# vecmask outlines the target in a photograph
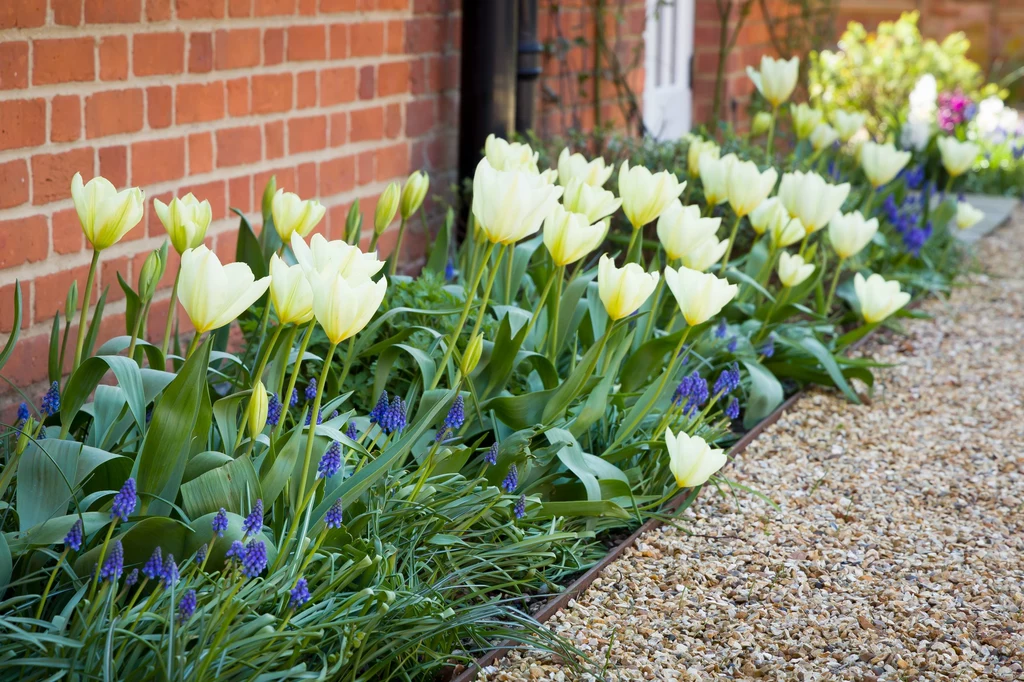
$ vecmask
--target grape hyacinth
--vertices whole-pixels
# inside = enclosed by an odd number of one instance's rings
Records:
[[[730,338],[730,339],[727,345],[727,352],[733,353],[737,350],[738,344],[738,337],[734,336]]]
[[[305,410],[305,425],[309,426],[311,422],[312,408],[311,406],[309,409]],[[322,424],[323,420],[323,410],[321,407],[317,414],[317,425]]]
[[[197,605],[197,597],[196,590],[190,589],[183,596],[179,603],[178,608],[179,621],[183,622],[189,620],[193,615]]]
[[[448,433],[453,433],[463,425],[465,420],[464,407],[464,398],[460,395],[457,396],[444,420],[442,427],[437,433],[436,439],[439,443]]]
[[[324,518],[325,524],[327,528],[332,528],[336,529],[342,527],[343,522],[342,503],[341,498],[338,498],[327,511]]]
[[[223,537],[228,527],[228,519],[226,511],[222,506],[215,516],[211,523],[212,529],[218,537]]]
[[[513,509],[515,517],[518,519],[524,518],[526,513],[526,499],[525,494],[521,494],[519,498],[515,504]]]
[[[246,545],[244,557],[242,559],[242,571],[245,576],[251,578],[257,577],[267,567],[267,554],[265,545],[263,541],[252,540]]]
[[[685,376],[677,387],[673,395],[673,404],[678,405],[683,404],[683,398],[687,399],[683,408],[683,415],[692,415],[707,400],[709,395],[707,381],[700,376],[696,369],[689,375]]]
[[[243,522],[242,528],[245,536],[253,535],[262,531],[264,510],[262,499],[257,499],[250,513]]]
[[[724,338],[727,334],[727,323],[725,319],[721,319],[717,325],[714,332],[714,336],[719,339]]]
[[[272,393],[269,398],[268,403],[268,410],[267,423],[271,426],[275,426],[279,423],[283,410],[283,406],[275,393]]]
[[[376,404],[369,414],[369,420],[371,424],[379,423],[389,409],[388,395],[386,391],[383,391]]]
[[[714,390],[714,394],[722,395],[730,393],[740,386],[740,374],[737,362],[733,362],[731,367],[722,371],[715,383]]]
[[[75,521],[64,538],[63,542],[67,549],[77,551],[81,548],[83,541],[83,525],[81,519]]]
[[[142,571],[143,575],[148,579],[153,580],[162,576],[164,566],[161,547],[157,546],[154,550],[151,556],[143,566]]]
[[[444,273],[444,277],[446,281],[450,282],[454,280],[456,276],[456,269],[452,260],[449,259],[446,265]]]
[[[724,413],[729,419],[734,420],[738,418],[740,413],[740,407],[739,400],[735,397],[733,397],[725,408]]]
[[[100,572],[99,576],[101,580],[108,580],[113,583],[117,582],[122,574],[124,556],[122,542],[119,540],[114,542],[109,554],[105,560]]]
[[[289,606],[294,609],[303,605],[309,601],[310,597],[306,578],[299,578],[294,587],[289,593],[290,595]]]
[[[204,544],[200,546],[196,553],[195,559],[195,563],[201,566],[206,559],[208,551],[207,545]]]
[[[26,402],[21,402],[18,407],[17,412],[17,421],[23,423],[27,421],[30,415],[30,411],[28,406]]]
[[[130,572],[126,578],[125,583],[125,587],[131,587],[138,583],[139,570],[137,567]]]
[[[306,387],[304,392],[304,396],[306,401],[313,401],[316,395],[318,386],[317,385],[317,381],[315,377],[312,377]]]
[[[518,486],[518,473],[516,465],[514,463],[509,466],[507,474],[501,485],[504,490],[509,493],[513,492]]]
[[[328,421],[335,419],[339,414],[340,414],[338,410],[334,409],[328,417]]]
[[[299,396],[297,388],[293,388],[289,403],[289,407],[294,407],[298,405],[299,401]]]
[[[317,478],[331,478],[340,470],[342,461],[341,456],[341,444],[337,441],[332,441],[326,449],[318,464],[317,473]]]
[[[242,560],[245,555],[245,545],[240,541],[234,540],[225,555],[225,558],[229,560],[233,559]]]
[[[60,391],[58,381],[53,381],[41,402],[41,407],[40,411],[43,416],[49,416],[57,413],[60,409]]]
[[[489,465],[496,465],[497,463],[499,448],[499,443],[495,442],[490,447],[484,456],[484,462]]]
[[[932,226],[930,222],[920,225],[928,192],[924,192],[918,196],[909,196],[898,207],[892,194],[887,196],[883,204],[882,210],[885,216],[900,236],[907,250],[914,256],[918,256],[925,243],[932,234]]]
[[[762,344],[758,350],[758,352],[766,358],[770,358],[773,357],[775,350],[775,340],[773,335],[770,335]]]
[[[128,521],[129,517],[135,510],[137,506],[137,492],[135,479],[130,477],[125,482],[120,490],[114,497],[110,514],[110,519],[119,518],[123,521]]]
[[[406,405],[399,396],[394,396],[389,407],[385,413],[381,418],[379,423],[382,430],[385,434],[399,433],[406,427]]]
[[[358,434],[355,422],[350,421],[346,430],[345,434],[349,439],[354,440],[358,440]]]
[[[168,554],[161,571],[160,578],[162,585],[166,588],[172,587],[178,583],[180,576],[179,570],[172,554]]]

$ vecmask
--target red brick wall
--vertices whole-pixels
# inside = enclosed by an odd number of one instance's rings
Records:
[[[5,340],[13,322],[12,297],[15,279],[21,281],[25,307],[22,337],[3,374],[22,387],[45,379],[49,325],[75,278],[82,291],[90,257],[70,197],[70,179],[77,170],[86,179],[101,173],[119,187],[139,186],[146,191],[146,219],[121,242],[103,253],[97,291],[110,287],[102,337],[124,334],[124,303],[115,272],[134,284],[145,255],[166,237],[150,202],[190,191],[211,202],[215,219],[206,241],[224,258],[233,259],[236,222],[227,209],[237,207],[258,224],[260,196],[269,176],[276,173],[278,186],[319,199],[330,208],[321,229],[334,238],[341,235],[350,202],[359,198],[370,227],[375,198],[387,183],[421,167],[431,172],[432,190],[442,191],[452,180],[456,142],[459,0],[0,0],[0,338]],[[163,289],[153,307],[150,336],[160,333],[169,290]],[[414,235],[409,250],[422,249],[423,235]],[[168,269],[165,287],[171,283],[176,260]],[[393,244],[386,234],[381,246],[386,252]]]

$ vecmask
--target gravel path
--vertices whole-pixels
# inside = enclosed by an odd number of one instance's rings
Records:
[[[865,352],[897,366],[880,371],[871,405],[854,406],[832,392],[814,391],[752,444],[730,470],[731,477],[769,496],[781,506],[782,514],[754,497],[703,494],[681,526],[654,531],[607,569],[580,599],[548,623],[591,657],[589,671],[581,676],[540,653],[516,653],[479,677],[483,680],[698,680],[721,679],[809,680],[1024,680],[1024,295],[1024,212],[1018,212],[1013,223],[981,242],[979,256],[990,275],[974,275],[948,300],[931,300],[923,307],[936,318],[909,322],[907,336],[876,340]]]

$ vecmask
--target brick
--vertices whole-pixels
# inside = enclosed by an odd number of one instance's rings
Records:
[[[30,262],[37,262],[46,258],[48,253],[49,234],[46,216],[35,215],[19,219],[0,221],[0,269],[8,268]]]
[[[350,33],[350,53],[352,57],[365,57],[380,56],[384,50],[384,22],[364,22],[359,24],[358,28]]]
[[[35,0],[5,0],[0,5],[0,29],[23,28],[30,28],[44,25],[46,18],[47,10],[46,3]]]
[[[277,28],[266,29],[263,36],[264,54],[263,63],[268,66],[280,64],[284,62],[285,46],[285,33],[283,29]]]
[[[90,139],[123,133],[137,132],[144,126],[143,115],[144,109],[142,89],[130,89],[100,92],[87,97],[85,107],[85,127],[86,137]]]
[[[346,156],[323,162],[320,168],[320,184],[318,194],[322,197],[326,197],[352,190],[355,186],[355,156]]]
[[[327,121],[324,115],[297,118],[293,117],[288,120],[288,142],[289,154],[294,154],[322,149],[326,147],[327,137]]]
[[[150,237],[162,237],[166,236],[166,231],[154,210],[148,210],[144,217],[144,232]],[[171,192],[156,193],[152,192],[147,192],[146,199],[151,205],[154,201],[158,200],[165,204],[169,204],[177,193]],[[169,248],[169,252],[174,250]]]
[[[28,58],[29,50],[27,41],[10,41],[0,43],[0,90],[20,89],[28,87]]]
[[[212,218],[215,220],[222,219],[228,215],[226,184],[224,180],[217,180],[208,183],[193,185],[186,185],[179,190],[179,196],[191,191],[200,201],[207,200],[211,203]]]
[[[356,142],[372,140],[379,140],[383,138],[384,120],[384,107],[377,106],[350,112],[350,130],[349,137],[352,142]]]
[[[27,386],[41,382],[47,378],[49,334],[42,333],[20,338],[4,369],[4,376],[18,386]],[[23,282],[23,300],[28,308],[28,293]],[[27,310],[24,314],[29,316],[32,310]],[[39,394],[43,392],[45,388],[40,387]],[[72,333],[74,334],[76,328],[73,324]]]
[[[296,7],[296,0],[255,0],[254,8],[253,12],[254,16],[277,16],[294,14]]]
[[[359,153],[356,159],[356,184],[360,185],[368,184],[375,181],[374,170],[376,156],[373,150],[370,150]],[[372,207],[366,207],[363,211],[368,211],[370,216],[373,212]]]
[[[344,12],[353,11],[357,8],[357,4],[356,0],[320,0],[320,10],[322,13],[335,12]]]
[[[58,312],[63,311],[68,290],[77,280],[80,302],[83,295],[90,265],[86,264],[77,267],[63,269],[51,274],[37,277],[33,283],[34,295],[34,319],[38,321],[51,319]],[[99,293],[99,287],[94,286],[90,304],[96,303]],[[77,326],[73,325],[70,338],[75,339]]]
[[[92,148],[81,148],[54,154],[38,154],[31,157],[32,196],[34,205],[41,205],[70,197],[70,185],[73,175],[80,171],[85,181],[93,176],[94,156]]]
[[[252,107],[253,113],[267,113],[287,111],[292,108],[292,76],[289,72],[279,74],[269,74],[253,75],[252,80]]]
[[[106,36],[101,39],[99,47],[100,79],[106,81],[126,80],[129,74],[128,55],[128,40],[126,36]]]
[[[376,86],[376,74],[375,67],[371,65],[360,67],[359,72],[358,96],[362,100],[369,100],[374,98]]]
[[[320,101],[323,106],[327,106],[354,101],[356,96],[356,70],[352,67],[324,68],[320,73]]]
[[[16,287],[14,282],[0,287],[0,333],[8,334],[13,330],[14,322],[14,300]],[[27,281],[20,283],[22,298],[22,304],[20,329],[26,329],[31,325],[30,292],[30,285]]]
[[[216,120],[223,118],[225,110],[225,84],[220,81],[205,83],[196,83],[178,84],[176,94],[176,121],[177,125]]]
[[[137,23],[141,18],[141,0],[85,0],[85,23],[109,24],[126,23]]]
[[[325,26],[320,25],[304,25],[288,27],[287,36],[287,55],[289,61],[309,61],[324,60],[327,55],[327,47]]]
[[[434,17],[421,17],[409,21],[406,27],[404,51],[408,54],[419,54],[436,52],[443,43],[442,30],[443,24]]]
[[[225,6],[224,2],[216,2],[212,0],[177,0],[177,18],[180,20],[184,19],[223,18],[225,15]]]
[[[308,162],[299,165],[296,172],[296,179],[297,193],[301,196],[309,197],[315,195],[318,189],[317,170],[317,164],[313,162]]]
[[[82,22],[82,0],[51,0],[50,4],[52,9],[55,23],[60,26],[79,26]]]
[[[200,32],[189,35],[189,56],[188,71],[191,73],[206,73],[212,70],[213,66],[213,35],[209,32]]]
[[[77,212],[74,208],[68,208],[54,213],[51,217],[51,230],[54,253],[65,255],[80,252],[84,247],[84,236]]]
[[[228,115],[234,117],[247,115],[251,112],[250,101],[250,90],[249,81],[247,78],[231,79],[227,83]]]
[[[377,181],[383,181],[390,180],[404,176],[409,172],[409,145],[404,142],[388,147],[377,149]]]
[[[262,149],[261,130],[259,126],[243,126],[234,128],[224,129],[216,131],[216,154],[218,167],[234,166],[256,162],[262,158]]]
[[[42,39],[33,41],[33,56],[32,79],[33,84],[40,85],[79,81],[91,81],[95,79],[94,60],[94,38]]]
[[[155,86],[146,89],[147,109],[147,116],[150,127],[156,129],[168,128],[172,123],[174,94],[171,86]]]
[[[250,212],[253,208],[252,199],[252,191],[251,178],[248,176],[233,178],[228,181],[229,200],[230,206],[246,213]]]
[[[317,4],[318,0],[299,0],[298,13],[303,16],[315,16],[317,13]]]
[[[298,74],[296,77],[296,108],[301,109],[316,107],[318,97],[317,88],[317,82],[318,74],[314,71],[307,71]]]
[[[128,187],[127,146],[123,145],[100,148],[98,152],[99,166],[99,173],[117,187]]]
[[[284,121],[273,121],[264,124],[264,134],[266,146],[266,150],[265,155],[267,159],[274,159],[283,157],[285,153],[284,130]]]
[[[403,11],[409,9],[409,0],[377,0],[377,9],[384,11]]]
[[[252,15],[252,0],[228,0],[228,13],[230,17],[248,17]]]
[[[385,49],[387,54],[401,54],[405,52],[405,24],[404,20],[394,20],[388,22],[386,26]]]
[[[155,33],[137,34],[133,36],[133,70],[136,76],[142,76],[183,73],[184,67],[185,35],[180,32],[166,32],[164,33]]]
[[[329,40],[330,48],[329,52],[331,60],[344,59],[348,57],[348,24],[334,24],[329,27]]]
[[[146,0],[146,16],[148,21],[153,22],[167,21],[171,19],[171,0]]]
[[[383,97],[408,92],[409,86],[409,63],[404,61],[402,62],[394,62],[381,64],[378,68],[378,79],[377,91],[379,96]]]
[[[0,205],[0,210],[20,205],[29,201],[29,188],[28,165],[24,159],[17,159],[4,163],[0,163]]]
[[[330,134],[329,140],[330,146],[335,147],[343,145],[347,142],[348,137],[348,116],[346,112],[338,112],[331,115],[329,120]]]
[[[402,128],[402,104],[397,103],[387,105],[385,112],[384,135],[390,139],[395,139],[401,134]]]
[[[131,183],[136,186],[144,186],[177,179],[183,177],[185,173],[185,146],[183,137],[169,139],[138,142],[131,145]]]
[[[107,302],[111,302],[124,299],[125,295],[117,279],[117,273],[121,274],[125,281],[134,287],[136,283],[129,272],[130,257],[125,256],[109,258],[101,259],[97,284],[100,289],[108,288]],[[127,234],[122,240],[126,239],[133,234],[144,235],[143,230],[138,227]],[[108,321],[105,313],[103,322]],[[101,336],[104,328],[101,325]]]
[[[411,138],[420,136],[428,132],[434,127],[436,119],[435,114],[435,102],[430,99],[412,101],[408,103],[406,122],[406,136]]]
[[[213,158],[213,139],[212,134],[207,132],[188,135],[188,144],[189,172],[194,175],[208,172],[214,169]]]
[[[80,97],[74,95],[58,95],[51,100],[50,111],[51,111],[50,138],[52,142],[66,142],[78,140],[82,132]]]
[[[218,30],[215,36],[215,68],[222,70],[245,68],[258,65],[260,61],[260,29],[245,29]]]

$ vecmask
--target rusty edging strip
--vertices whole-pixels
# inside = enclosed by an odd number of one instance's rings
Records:
[[[640,526],[637,530],[611,549],[600,561],[585,572],[557,595],[546,602],[543,607],[532,615],[540,624],[549,619],[590,586],[603,570],[619,558],[628,548],[632,547],[640,536],[664,525],[660,519],[652,518]],[[802,389],[785,401],[738,440],[729,451],[729,463],[742,452],[766,429],[772,425],[806,393],[806,389]],[[504,656],[516,646],[515,642],[505,641],[475,660],[472,665],[453,678],[450,682],[472,682],[480,671]],[[662,511],[676,510],[690,493],[690,489],[685,489],[671,499],[662,507]]]

